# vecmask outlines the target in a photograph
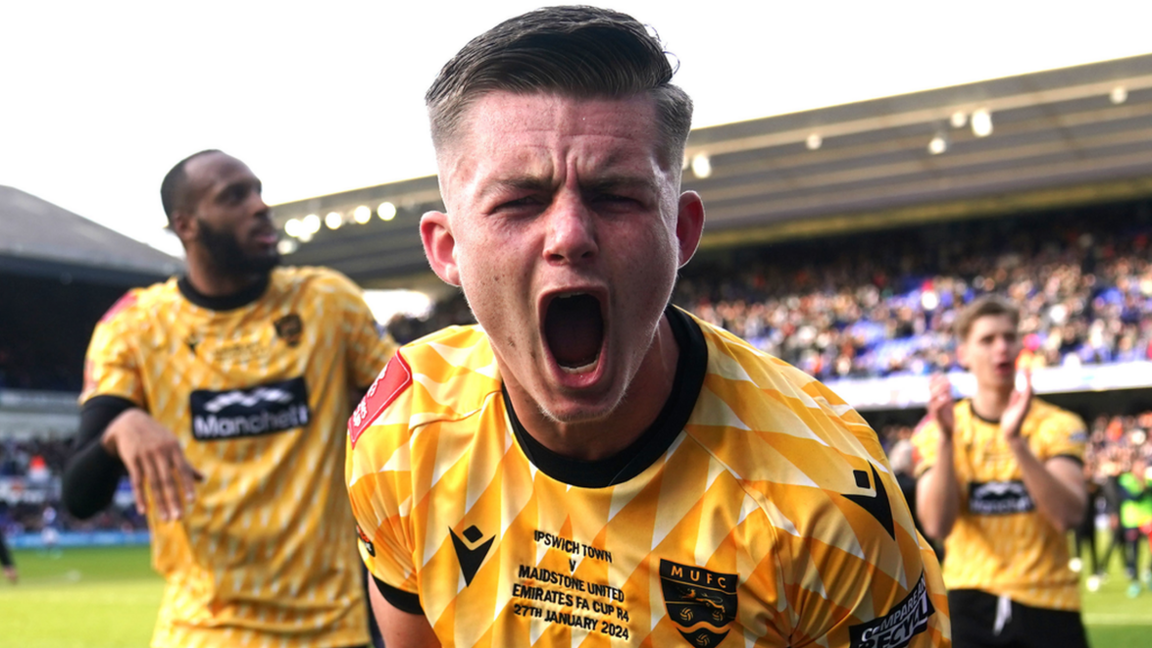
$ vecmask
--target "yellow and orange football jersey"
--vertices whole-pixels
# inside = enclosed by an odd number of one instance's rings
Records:
[[[181,521],[163,521],[149,508],[154,567],[168,580],[152,644],[157,647],[276,646],[340,647],[368,642],[359,566],[350,530],[355,528],[341,479],[344,422],[359,388],[369,385],[395,349],[389,337],[382,340],[358,289],[342,275],[320,268],[279,268],[249,295],[222,301],[199,297],[178,279],[127,293],[97,325],[89,348],[82,402],[97,395],[129,399],[175,433],[189,462],[206,475]]]
[[[426,614],[444,648],[483,648],[633,646],[947,646],[950,637],[945,594],[932,550],[918,535],[874,433],[856,413],[814,379],[675,308],[667,311],[681,351],[673,392],[654,424],[627,450],[605,461],[579,462],[553,455],[523,430],[502,389],[500,373],[486,335],[479,327],[454,327],[420,340],[400,350],[351,418],[346,478],[361,537],[361,556],[394,607]]]
[[[1020,467],[1003,438],[998,422],[983,420],[973,412],[970,401],[964,399],[954,406],[955,427],[953,436],[955,468],[960,487],[960,514],[945,543],[944,580],[949,589],[977,589],[1035,607],[1072,611],[1080,609],[1077,575],[1070,570],[1066,535],[1056,530],[1037,508],[1024,484]],[[1078,416],[1034,397],[1020,432],[1029,441],[1029,447],[1041,462],[1060,455],[1081,460],[1087,436],[1085,424]],[[939,426],[931,420],[913,438],[917,453],[917,477],[936,464]]]

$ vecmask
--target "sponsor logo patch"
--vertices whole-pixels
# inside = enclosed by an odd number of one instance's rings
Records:
[[[356,527],[357,535],[359,539],[364,545],[366,550],[369,555],[375,557],[376,553],[372,542],[370,539],[357,524]]]
[[[976,515],[1004,515],[1030,512],[1035,510],[1035,504],[1022,481],[1004,481],[1000,482],[969,482],[969,500],[968,505],[970,512]]]
[[[302,320],[297,313],[291,313],[274,321],[274,328],[277,336],[284,340],[291,347],[297,347],[301,341],[303,326]]]
[[[385,408],[393,402],[412,382],[412,371],[399,351],[393,357],[354,410],[348,424],[350,440],[353,448],[360,436]]]
[[[664,603],[669,616],[682,636],[693,646],[709,647],[719,645],[729,633],[728,625],[735,619],[737,607],[737,575],[710,571],[696,566],[685,565],[662,559],[660,563],[660,574]]]
[[[903,648],[908,646],[914,636],[926,630],[929,618],[935,611],[928,595],[924,573],[909,594],[885,615],[862,624],[849,627],[850,648]]]
[[[202,390],[193,391],[190,397],[193,437],[201,441],[207,441],[254,436],[275,433],[306,426],[310,421],[311,416],[306,385],[302,376],[285,381],[275,382],[249,388],[222,391]]]

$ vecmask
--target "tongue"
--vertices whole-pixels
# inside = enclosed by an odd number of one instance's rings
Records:
[[[593,363],[599,354],[603,335],[603,324],[598,300],[588,295],[577,295],[570,297],[563,297],[552,300],[545,321],[545,334],[553,356],[561,366],[568,368],[577,368]]]

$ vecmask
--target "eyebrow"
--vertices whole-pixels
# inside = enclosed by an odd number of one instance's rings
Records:
[[[581,190],[587,192],[604,192],[625,187],[630,188],[639,187],[656,192],[656,180],[628,175],[607,175],[598,177],[580,183]],[[544,191],[551,192],[556,189],[557,183],[552,180],[537,176],[524,175],[498,179],[482,191],[481,196],[485,197],[505,189],[514,189],[532,191]]]

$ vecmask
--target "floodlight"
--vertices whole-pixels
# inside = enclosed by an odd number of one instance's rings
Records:
[[[708,178],[712,173],[712,168],[709,156],[703,152],[693,157],[691,166],[693,173],[696,177],[701,179]]]
[[[993,126],[990,112],[984,107],[973,112],[971,119],[971,126],[973,134],[979,137],[985,137],[991,134],[993,130]]]

